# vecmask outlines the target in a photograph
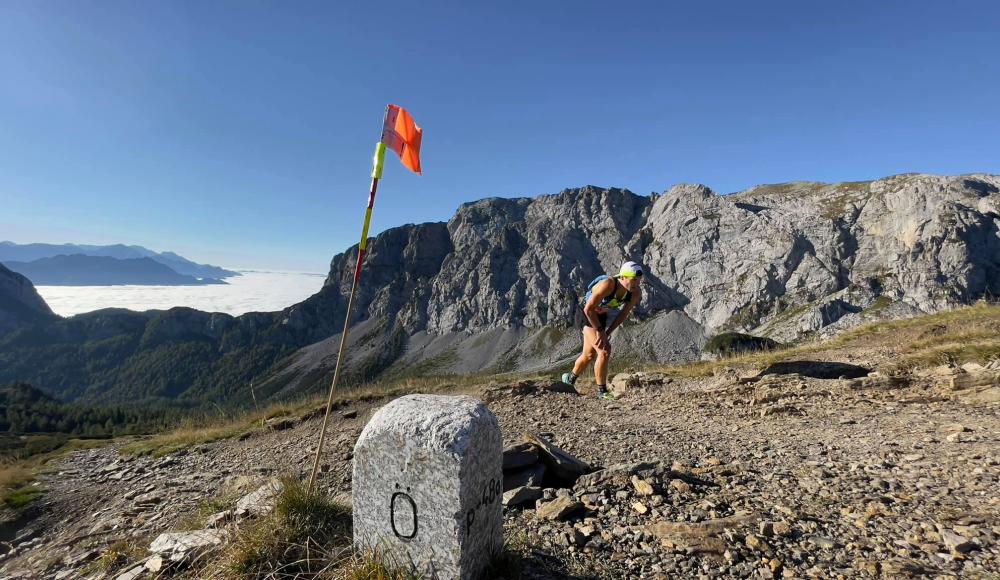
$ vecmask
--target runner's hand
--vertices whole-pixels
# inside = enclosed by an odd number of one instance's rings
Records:
[[[596,343],[596,347],[601,350],[610,350],[610,342],[607,335],[604,331],[598,333],[598,338]]]

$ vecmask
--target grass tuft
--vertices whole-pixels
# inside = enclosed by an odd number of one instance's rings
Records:
[[[267,516],[256,520],[240,530],[213,566],[217,568],[209,574],[213,577],[240,579],[274,577],[321,577],[333,569],[351,546],[351,514],[347,508],[333,502],[331,498],[319,492],[309,493],[306,487],[297,479],[285,477],[283,490],[276,500],[275,509]]]

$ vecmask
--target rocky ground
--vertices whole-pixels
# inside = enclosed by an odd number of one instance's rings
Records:
[[[997,578],[1000,571],[1000,412],[994,368],[940,368],[918,374],[848,378],[808,377],[816,363],[793,366],[795,373],[742,376],[742,370],[724,369],[712,377],[687,378],[648,374],[617,378],[619,398],[613,401],[549,390],[546,381],[492,385],[476,391],[500,419],[507,445],[518,444],[526,432],[538,433],[598,470],[562,487],[541,489],[542,498],[504,509],[507,538],[524,553],[524,572],[527,577],[690,578],[898,577]],[[150,544],[162,533],[190,528],[196,514],[253,491],[275,474],[307,475],[320,419],[306,415],[244,437],[200,445],[159,458],[123,456],[116,445],[73,453],[42,479],[49,491],[35,506],[36,517],[6,530],[16,537],[0,564],[2,578],[147,578],[169,575],[144,568]],[[350,491],[351,447],[377,404],[359,403],[336,410],[323,467],[321,486],[332,494]],[[891,352],[864,354],[871,367],[890,362]],[[100,569],[113,548],[124,553],[106,571]]]

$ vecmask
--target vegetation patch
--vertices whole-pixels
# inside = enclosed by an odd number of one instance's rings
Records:
[[[765,334],[769,333],[779,326],[785,323],[795,319],[809,311],[813,306],[812,302],[802,304],[789,307],[781,311],[764,326],[763,333]]]
[[[103,551],[100,556],[84,569],[85,573],[91,574],[96,573],[107,573],[124,568],[141,560],[146,557],[147,551],[145,547],[149,544],[149,538],[130,538],[116,541]]]
[[[749,304],[742,307],[738,310],[727,320],[723,323],[722,328],[727,329],[734,329],[752,328],[758,324],[760,317],[758,310],[754,305]]]
[[[293,478],[285,478],[283,491],[276,499],[275,507],[272,513],[239,530],[234,538],[211,566],[218,569],[209,571],[208,576],[230,578],[320,577],[334,569],[343,559],[345,550],[349,550],[352,543],[350,510],[321,493],[310,493],[304,484]]]
[[[780,344],[769,338],[733,332],[727,332],[712,337],[705,345],[703,350],[712,354],[724,357],[728,357],[739,354],[754,352],[770,351],[779,348]]]
[[[889,297],[884,295],[880,295],[875,299],[871,305],[862,311],[862,315],[873,316],[878,314],[893,304],[893,300]]]
[[[3,495],[3,503],[8,507],[15,508],[19,508],[28,504],[38,497],[42,495],[47,491],[42,486],[36,485],[27,485],[11,490]]]
[[[201,569],[193,571],[195,576],[235,580],[266,578],[370,580],[416,580],[425,576],[414,573],[405,562],[398,562],[377,551],[358,552],[353,547],[351,510],[321,492],[310,493],[304,484],[295,478],[283,478],[284,489],[277,498],[274,511],[268,515],[253,521],[237,531],[221,552],[202,565]],[[501,553],[488,566],[485,578],[521,578],[522,559],[528,548],[520,535],[506,541]]]

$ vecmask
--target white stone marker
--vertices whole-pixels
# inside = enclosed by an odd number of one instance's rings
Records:
[[[410,566],[427,577],[441,579],[479,579],[484,567],[502,549],[502,438],[497,419],[484,404],[469,396],[408,395],[394,400],[378,411],[367,424],[355,446],[353,462],[353,509],[354,543],[361,549],[375,549],[397,565]]]

